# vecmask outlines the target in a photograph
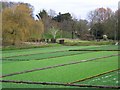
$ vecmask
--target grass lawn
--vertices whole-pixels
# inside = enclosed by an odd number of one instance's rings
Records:
[[[45,82],[43,81],[50,82],[71,82],[76,80],[85,78],[98,74],[114,69],[117,69],[118,67],[117,58],[119,57],[114,56],[116,57],[105,58],[107,59],[101,59],[97,61],[94,61],[82,63],[77,64],[63,67],[59,67],[51,69],[39,71],[32,72],[19,75],[12,76],[3,78],[3,79],[10,80],[16,80],[31,81],[41,81]],[[100,68],[101,66],[102,68],[102,69]],[[87,66],[89,67],[86,67]]]
[[[88,49],[107,49],[114,49],[112,50],[118,49],[118,46],[61,46],[60,47],[56,47],[36,48],[27,49],[15,50],[9,50],[3,51],[3,57],[10,57],[6,59],[10,59],[9,61],[5,60],[3,60],[2,65],[3,72],[1,73],[4,75],[13,73],[18,72],[29,70],[51,66],[70,63],[83,60],[95,58],[112,55],[114,54],[118,54],[118,52],[116,51],[99,51],[95,52],[81,51],[69,51],[69,50]],[[118,56],[111,56],[113,57],[104,58],[92,61],[79,63],[75,64],[68,65],[60,67],[53,68],[42,70],[35,71],[27,73],[19,74],[1,78],[4,80],[17,80],[28,81],[47,82],[53,82],[68,83],[83,79],[96,75],[109,71],[116,69],[118,69]],[[28,87],[35,88],[33,87],[42,88],[58,87],[65,88],[62,86],[54,86],[47,85],[49,86],[43,85],[33,85],[21,84],[3,83],[3,87],[17,87],[19,88],[24,87]],[[97,83],[97,80],[96,82],[87,81],[85,82],[80,82],[77,84],[90,84],[94,85],[94,83],[96,83],[96,85],[102,85],[105,83],[101,81]],[[113,81],[112,83],[107,83],[104,85],[111,85],[115,86],[117,84]],[[110,81],[113,80],[116,76],[116,74],[112,74]],[[22,61],[18,60],[20,59],[24,61]],[[21,55],[23,56],[18,56]],[[110,80],[105,80],[108,81]]]
[[[6,57],[16,56],[21,55],[27,55],[32,54],[45,53],[51,52],[62,51],[73,49],[82,49],[86,48],[99,47],[97,46],[62,46],[58,47],[52,47],[40,48],[36,48],[26,49],[16,50],[12,50],[4,51],[2,52],[2,56],[3,58]]]
[[[118,78],[120,73],[120,69],[119,71],[116,71],[102,75],[94,78],[90,79],[80,82],[76,83],[78,84],[82,84],[95,85],[101,85],[114,86],[118,86],[119,82],[118,80],[120,79]]]
[[[108,53],[102,52],[94,52],[90,53],[80,54],[74,55],[61,57],[53,58],[38,60],[23,61],[17,62],[16,61],[12,62],[8,62],[4,63],[3,61],[3,68],[2,66],[3,71],[3,75],[6,74],[12,73],[14,72],[18,72],[31,69],[40,68],[48,66],[52,66],[54,65],[67,63],[72,62],[83,60],[86,60],[87,59],[100,57],[114,54],[118,54],[118,52],[106,52]]]

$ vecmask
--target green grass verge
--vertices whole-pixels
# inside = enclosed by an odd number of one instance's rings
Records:
[[[11,50],[9,51],[14,50],[19,50],[24,49],[22,50],[27,49],[36,48],[40,48],[53,47],[58,47],[63,45],[55,43],[49,43],[51,44],[39,45],[40,46],[36,45],[26,45],[22,44],[24,45],[14,46],[6,46],[2,47],[2,51],[6,51]]]
[[[58,57],[62,56],[73,55],[73,54],[76,55],[74,54],[87,53],[91,51],[65,51],[57,52],[57,51],[53,53],[49,52],[49,49],[48,52],[39,54],[30,54],[23,56],[19,56],[6,58],[4,59],[3,57],[3,61],[9,61],[7,60],[12,61],[18,61],[33,60],[38,60],[47,58]],[[93,50],[105,50],[114,49],[112,50],[118,49],[117,46],[102,46],[100,47],[90,47],[92,48],[88,47],[84,48],[85,47],[71,47],[74,49],[78,49],[78,48],[82,49]],[[63,50],[63,48],[65,48],[65,50],[70,49],[72,49],[70,47],[66,48],[66,47],[63,47],[61,50]],[[54,49],[53,47],[53,50],[58,50],[60,49]],[[32,50],[35,51],[37,52],[37,50]]]
[[[106,74],[100,76],[90,79],[80,82],[76,83],[78,84],[82,84],[95,85],[100,85],[113,86],[118,86],[118,82],[119,78],[118,77],[120,73],[120,69],[119,71],[116,71]]]
[[[114,54],[118,54],[118,52],[94,52],[90,53],[82,54],[67,56],[54,58],[45,59],[41,60],[36,60],[26,61],[16,62],[16,61],[9,63],[11,62],[5,63],[4,61],[2,67],[3,71],[3,75],[6,74],[12,73],[14,72],[18,72],[31,69],[40,68],[48,66],[52,66],[54,65],[67,63],[80,60],[84,60],[87,59],[100,57]]]
[[[48,88],[81,88],[79,87],[69,86],[65,86],[51,85],[44,85],[30,84],[22,84],[8,83],[2,83],[2,88],[34,88],[34,89],[37,88],[43,89]],[[29,89],[27,89],[27,90],[28,90]]]
[[[48,53],[40,54],[36,54],[24,56],[20,56],[7,58],[4,59],[3,57],[3,61],[9,61],[7,60],[12,61],[20,61],[33,60],[39,60],[48,58],[52,58],[55,57],[53,58],[58,57],[70,55],[71,55],[75,54],[73,55],[83,53],[87,53],[88,51],[80,51],[82,52],[78,51],[74,52],[75,51],[63,51],[65,52],[60,52]],[[89,52],[90,52],[91,51],[89,51]]]
[[[105,50],[109,49],[116,50],[118,49],[118,46],[113,45],[109,45],[107,46],[68,46],[54,47],[39,48],[26,49],[22,50],[18,50],[4,51],[3,50],[2,55],[3,59],[5,57],[9,57],[23,55],[35,54],[42,53],[47,53],[59,51],[71,50],[78,49],[90,49],[95,50],[96,49],[103,50],[107,49]]]
[[[98,74],[111,70],[119,68],[118,67],[118,57],[116,56],[114,57],[113,57],[97,60],[99,61],[94,61],[82,63],[77,64],[68,66],[55,68],[46,70],[32,72],[18,75],[7,77],[2,78],[5,80],[16,80],[31,81],[52,82],[62,82],[66,83],[78,80],[79,79],[87,78],[88,77]]]
[[[59,51],[63,51],[73,49],[82,49],[87,48],[98,47],[96,46],[85,46],[87,47],[83,46],[61,46],[59,47],[52,47],[40,48],[36,48],[26,49],[18,50],[14,50],[8,51],[10,50],[6,51],[3,51],[2,54],[3,57],[8,57],[12,56],[25,55],[32,54],[43,53],[54,52]]]

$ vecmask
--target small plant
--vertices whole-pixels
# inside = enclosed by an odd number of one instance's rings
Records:
[[[109,40],[108,39],[107,35],[103,35],[103,39],[105,40]]]
[[[56,37],[59,31],[59,29],[53,27],[49,29],[49,33],[52,35],[53,39],[56,39]]]

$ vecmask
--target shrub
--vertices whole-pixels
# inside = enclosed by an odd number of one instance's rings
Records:
[[[64,45],[69,46],[83,46],[96,45],[112,45],[114,43],[110,42],[104,42],[106,41],[102,42],[104,41],[100,42],[93,41],[89,42],[65,42]]]

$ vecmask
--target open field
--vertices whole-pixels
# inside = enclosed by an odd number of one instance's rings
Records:
[[[55,47],[37,48],[29,49],[13,50],[3,51],[3,57],[2,68],[3,70],[1,78],[6,81],[8,82],[3,82],[3,87],[6,88],[56,88],[56,87],[60,88],[64,87],[65,88],[71,88],[75,87],[76,88],[83,84],[90,85],[102,86],[100,85],[112,86],[113,88],[118,86],[118,72],[119,68],[118,65],[119,51],[115,51],[118,50],[118,46],[113,45],[111,46],[63,46]],[[91,50],[101,50],[99,51],[89,51]],[[103,50],[113,50],[111,51],[101,51]],[[74,86],[70,85],[73,84],[78,84]],[[71,50],[79,50],[77,51],[69,51]],[[32,84],[36,82],[40,84]],[[53,85],[48,84],[53,82]],[[105,77],[110,76],[109,79]],[[23,83],[19,84],[21,83],[18,81],[22,81]],[[29,82],[33,82],[30,85]],[[43,82],[47,83],[43,85]],[[102,81],[100,83],[99,79],[100,80]],[[16,83],[16,81],[19,82],[19,83]],[[56,83],[58,84],[60,85],[56,85]],[[63,85],[66,84],[68,85]]]

